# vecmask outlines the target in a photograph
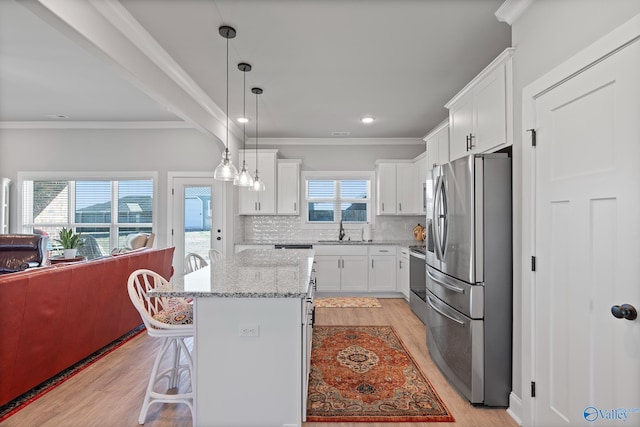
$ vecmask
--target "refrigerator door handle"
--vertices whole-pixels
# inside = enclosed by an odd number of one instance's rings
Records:
[[[459,324],[459,325],[463,325],[466,323],[447,314],[435,306],[433,302],[431,297],[427,295],[427,301],[430,307],[439,314]]]
[[[464,294],[465,290],[461,288],[447,283],[437,279],[431,272],[427,270],[427,274],[431,280],[432,280],[439,285],[445,288],[457,293]]]
[[[444,180],[443,176],[438,176],[435,187],[433,221],[434,221],[433,227],[436,255],[438,260],[443,261],[444,257],[444,251],[446,250],[447,216],[446,195],[444,185]],[[440,214],[440,210],[441,206],[444,209],[443,214]],[[440,224],[442,224],[442,230],[440,225]]]

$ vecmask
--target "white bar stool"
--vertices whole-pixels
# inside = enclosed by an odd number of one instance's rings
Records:
[[[159,403],[184,403],[190,408],[193,420],[195,420],[193,403],[194,397],[192,382],[194,370],[191,355],[184,341],[185,338],[193,337],[194,333],[193,318],[193,306],[180,298],[147,297],[147,293],[161,284],[169,284],[166,280],[156,272],[145,269],[139,269],[130,274],[128,281],[128,293],[133,304],[140,314],[150,337],[164,338],[154,362],[139,418],[139,423],[144,425],[150,404]],[[189,386],[186,392],[175,394],[154,391],[158,383],[165,377],[168,381],[168,390],[177,388],[183,373],[189,374]],[[168,369],[158,372],[161,362],[171,348],[173,361]],[[187,362],[181,364],[181,353]]]

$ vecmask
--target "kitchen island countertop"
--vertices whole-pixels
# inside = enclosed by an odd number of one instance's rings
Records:
[[[197,298],[206,297],[229,298],[304,298],[308,292],[314,255],[314,251],[306,249],[278,250],[266,249],[250,249],[213,263],[201,269],[171,281],[170,285],[160,286],[150,292],[148,296],[177,297],[193,297]]]

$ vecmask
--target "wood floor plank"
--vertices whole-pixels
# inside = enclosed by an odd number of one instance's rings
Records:
[[[159,340],[151,338],[146,334],[141,334],[118,349],[67,381],[5,421],[1,425],[18,427],[33,426],[101,427],[124,426],[138,426],[137,421],[152,363],[159,346]],[[410,310],[408,305],[403,299],[380,299],[383,308],[316,308],[316,325],[390,325],[394,327],[405,345],[455,418],[455,423],[367,423],[367,427],[423,427],[427,425],[435,427],[516,427],[517,425],[504,409],[492,409],[472,406],[452,388],[430,358],[426,345],[426,328]],[[151,427],[186,427],[192,425],[191,414],[186,405],[172,404],[157,404],[150,408],[145,425]],[[363,427],[363,423],[304,423],[304,427]]]

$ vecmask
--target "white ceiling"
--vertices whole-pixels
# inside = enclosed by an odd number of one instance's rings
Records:
[[[248,92],[253,85],[265,89],[259,103],[259,137],[290,138],[331,138],[332,132],[349,132],[355,138],[420,138],[448,116],[444,104],[510,44],[510,27],[493,16],[504,0],[178,0],[95,0],[115,7],[121,18],[157,43],[147,43],[140,51],[169,58],[157,70],[173,75],[173,82],[179,82],[193,101],[218,119],[226,107],[225,62],[226,40],[218,34],[219,25],[232,25],[237,31],[237,37],[230,40],[229,115],[232,119],[242,115],[242,74],[235,65],[244,60],[254,67],[247,75],[247,116],[255,115],[255,96]],[[104,46],[96,46],[89,33],[98,33],[100,25],[72,30],[35,1],[26,1],[27,7],[14,0],[0,1],[0,121],[55,121],[47,115],[65,114],[71,122],[185,121],[209,128],[208,121],[197,114],[165,84],[132,70],[141,59],[129,54],[119,58]],[[358,120],[366,114],[377,118],[372,125],[364,125]],[[71,7],[80,0],[50,0]],[[253,136],[255,123],[247,125],[247,135]],[[113,24],[108,30],[120,35]]]

